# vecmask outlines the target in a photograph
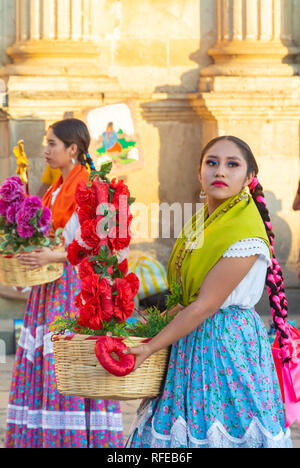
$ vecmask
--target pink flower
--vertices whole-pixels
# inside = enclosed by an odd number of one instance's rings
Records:
[[[34,226],[28,224],[21,219],[21,217],[20,216],[17,226],[17,232],[20,237],[24,238],[28,238],[32,237],[35,233],[36,231],[34,227]]]
[[[0,195],[4,201],[10,203],[17,199],[24,193],[23,189],[23,185],[21,180],[20,178],[16,176],[12,176],[12,177],[7,178],[0,188]]]
[[[9,207],[10,206],[9,203],[5,202],[4,200],[0,199],[0,214],[1,216],[6,217],[7,211],[7,210]]]
[[[15,200],[14,203],[10,204],[8,208],[7,207],[6,216],[7,220],[10,224],[14,224],[16,221],[16,216],[19,210],[21,209],[23,201],[23,198],[22,198]]]
[[[22,208],[23,211],[24,209],[24,216],[26,216],[26,219],[30,220],[37,214],[38,210],[43,208],[42,200],[39,197],[35,196],[30,196],[26,198],[25,199]]]
[[[16,215],[17,231],[20,237],[27,238],[32,237],[37,231],[33,224],[31,222],[33,219],[43,207],[42,202],[40,198],[36,196],[28,196],[24,201],[22,205]]]
[[[38,223],[40,230],[44,235],[47,235],[50,229],[51,221],[51,212],[49,208],[45,207],[43,209],[42,215],[39,220]]]

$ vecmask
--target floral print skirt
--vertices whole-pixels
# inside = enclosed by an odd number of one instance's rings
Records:
[[[74,297],[79,291],[80,285],[76,272],[70,264],[66,263],[62,277],[54,282],[39,286],[33,287],[27,305],[24,320],[24,324],[21,334],[17,351],[10,392],[7,419],[6,448],[94,448],[111,447],[118,448],[123,446],[123,436],[122,419],[119,401],[90,400],[71,396],[63,396],[57,391],[56,383],[53,351],[49,326],[57,316],[71,316],[77,313],[74,307]]]
[[[137,448],[193,448],[292,448],[289,428],[285,430],[285,418],[282,398],[266,329],[261,319],[254,310],[240,309],[234,305],[224,310],[221,309],[195,330],[172,346],[168,370],[162,394],[158,398],[144,401],[139,409],[133,431],[126,446]]]

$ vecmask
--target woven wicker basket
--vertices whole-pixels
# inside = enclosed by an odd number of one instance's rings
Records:
[[[164,349],[152,355],[137,369],[125,377],[116,377],[107,372],[100,364],[95,354],[95,340],[86,340],[87,335],[75,335],[70,341],[64,336],[56,336],[54,343],[55,368],[58,391],[64,395],[71,395],[89,398],[100,398],[106,400],[127,400],[154,397],[160,394],[164,380],[167,368],[169,356],[169,348]],[[131,338],[123,340],[125,344],[130,347],[138,346],[146,338],[129,337]]]
[[[28,269],[25,265],[21,264],[18,259],[19,255],[7,256],[0,254],[0,281],[3,285],[21,287],[40,285],[46,283],[52,282],[59,278],[63,273],[63,263],[55,263],[32,270]],[[60,251],[64,251],[64,248],[60,246],[54,250]]]

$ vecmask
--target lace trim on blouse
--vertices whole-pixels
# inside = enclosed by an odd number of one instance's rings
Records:
[[[247,257],[255,255],[259,255],[264,258],[269,266],[271,265],[271,262],[269,249],[265,242],[262,239],[254,237],[256,238],[247,238],[239,241],[230,246],[227,250],[223,255],[223,257]]]

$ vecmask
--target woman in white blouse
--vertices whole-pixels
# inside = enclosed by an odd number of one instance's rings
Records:
[[[256,177],[259,169],[249,146],[238,138],[229,136],[214,139],[203,150],[200,163],[199,179],[206,194],[207,202],[204,208],[204,222],[198,222],[196,216],[190,220],[174,247],[168,266],[168,280],[181,283],[182,303],[173,310],[175,317],[170,324],[148,343],[130,350],[136,356],[136,368],[151,354],[167,346],[172,345],[166,380],[160,397],[146,401],[139,410],[136,424],[128,443],[130,447],[189,447],[208,448],[215,447],[248,448],[291,447],[290,430],[285,428],[285,417],[280,389],[265,325],[254,309],[261,297],[266,280],[274,319],[280,340],[282,355],[289,359],[285,333],[286,313],[286,302],[280,278],[281,272],[273,251],[273,234],[261,187]]]
[[[104,400],[90,400],[72,396],[64,396],[58,392],[55,375],[55,366],[50,327],[57,317],[71,318],[78,314],[75,304],[75,299],[80,290],[80,280],[73,266],[67,260],[67,251],[57,252],[45,247],[19,257],[20,262],[32,269],[55,262],[63,262],[63,275],[54,282],[33,286],[26,307],[23,326],[18,346],[12,380],[7,415],[7,426],[5,446],[9,448],[64,448],[123,447],[122,417],[119,402]],[[47,144],[44,150],[46,161],[52,169],[60,169],[61,176],[49,189],[43,197],[43,203],[51,209],[53,229],[62,228],[66,248],[75,236],[79,220],[76,211],[75,191],[78,183],[88,183],[89,177],[85,162],[90,142],[90,136],[86,124],[81,120],[72,118],[59,121],[49,127],[46,137]]]

